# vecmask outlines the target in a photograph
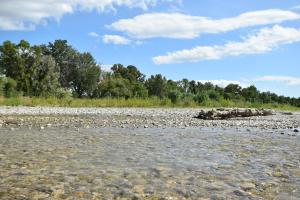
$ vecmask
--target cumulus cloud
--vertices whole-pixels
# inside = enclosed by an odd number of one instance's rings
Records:
[[[88,35],[92,37],[96,37],[96,38],[100,36],[95,32],[90,32]]]
[[[218,45],[210,46],[198,46],[192,49],[188,49],[172,52],[167,53],[167,55],[159,56],[153,58],[154,63],[159,64],[167,64],[189,62],[197,62],[205,60],[215,60],[230,56],[235,56],[253,54],[258,54],[265,53],[271,51],[281,45],[288,44],[300,41],[300,29],[289,28],[276,25],[271,28],[264,28],[259,31],[255,34],[247,37],[240,42],[229,42],[222,46]]]
[[[117,45],[127,45],[131,43],[131,40],[128,39],[118,35],[104,35],[102,39],[104,43],[108,44],[111,43]]]
[[[140,15],[130,19],[122,19],[111,24],[109,27],[115,30],[123,32],[129,35],[129,36],[141,39],[152,38],[158,37],[171,38],[192,39],[200,36],[200,34],[209,33],[221,33],[241,28],[254,26],[280,23],[289,20],[295,20],[300,18],[300,15],[294,12],[277,9],[272,9],[268,10],[264,10],[244,13],[238,16],[232,18],[216,19],[212,19],[200,16],[194,16],[177,13],[151,13]]]
[[[258,81],[262,81],[277,82],[281,82],[285,83],[290,86],[300,86],[300,78],[296,77],[286,76],[262,76],[264,77],[260,77],[255,80]]]
[[[49,18],[59,20],[63,15],[67,14],[72,13],[78,10],[83,10],[87,11],[96,10],[100,12],[107,10],[115,10],[116,7],[121,6],[126,6],[132,8],[137,8],[146,9],[150,6],[155,5],[158,0],[0,0],[0,30],[33,30],[35,26],[41,24],[45,24]],[[159,0],[164,1],[166,0]]]

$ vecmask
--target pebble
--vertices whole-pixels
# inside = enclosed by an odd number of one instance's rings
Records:
[[[251,190],[256,188],[255,184],[251,183],[243,183],[240,185],[241,189],[243,189],[245,191]]]
[[[191,108],[107,108],[77,108],[55,107],[10,107],[0,106],[0,124],[6,128],[15,127],[13,128],[24,127],[31,127],[40,128],[41,126],[45,128],[54,127],[91,128],[115,127],[122,128],[134,128],[138,127],[149,128],[163,128],[200,127],[209,127],[236,128],[237,126],[250,132],[255,128],[268,130],[273,128],[281,130],[288,129],[289,127],[300,127],[300,115],[297,113],[289,116],[285,116],[280,112],[276,112],[275,115],[260,117],[251,117],[251,123],[248,118],[246,119],[234,120],[223,120],[207,121],[193,118],[199,113],[199,109]],[[18,117],[21,115],[27,115],[26,119]],[[299,131],[300,128],[292,129],[292,131]],[[120,118],[117,116],[123,116]]]

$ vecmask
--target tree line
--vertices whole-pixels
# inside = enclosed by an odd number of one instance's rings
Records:
[[[282,96],[269,92],[260,92],[255,86],[251,86],[244,88],[236,84],[230,84],[224,88],[220,87],[209,82],[205,83],[198,82],[193,80],[183,79],[179,81],[167,80],[162,74],[152,75],[148,78],[133,65],[125,66],[118,64],[113,65],[110,72],[103,71],[91,54],[87,52],[81,53],[74,48],[65,40],[57,40],[48,44],[37,45],[33,45],[22,39],[18,44],[8,41],[3,42],[0,46],[0,95],[7,97],[28,96],[67,98],[71,97],[80,98],[141,98],[143,99],[151,97],[165,99],[169,99],[174,103],[181,101],[192,101],[201,104],[208,101],[214,101],[229,100],[235,102],[267,103],[288,104],[294,106],[300,107],[300,98],[294,98]]]

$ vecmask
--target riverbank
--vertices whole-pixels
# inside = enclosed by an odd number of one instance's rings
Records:
[[[255,108],[274,109],[279,110],[300,111],[300,107],[297,107],[286,104],[271,103],[247,102],[242,100],[236,101],[228,100],[224,99],[214,100],[207,100],[200,103],[196,102],[192,99],[187,99],[174,102],[167,98],[161,99],[157,97],[150,97],[145,99],[135,98],[131,98],[127,99],[123,98],[110,98],[90,99],[68,98],[57,98],[51,97],[47,98],[33,97],[25,97],[5,98],[0,96],[0,106],[14,106],[43,107],[61,107],[80,108],[84,107],[111,108],[115,107],[118,108],[137,108],[135,107],[144,108],[209,108],[224,107]]]
[[[86,128],[204,128],[208,127],[213,128],[224,128],[247,129],[273,130],[279,132],[283,130],[292,131],[300,127],[300,112],[294,112],[274,111],[274,115],[244,118],[235,118],[228,120],[201,120],[195,118],[202,109],[194,108],[78,108],[56,107],[0,107],[0,126],[8,128],[14,128],[25,127],[32,128],[34,127],[43,129],[53,127]]]

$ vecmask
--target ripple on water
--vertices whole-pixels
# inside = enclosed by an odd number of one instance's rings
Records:
[[[61,199],[71,197],[85,199],[109,199],[113,198],[138,199],[157,199],[161,197],[171,197],[175,199],[194,199],[209,198],[213,199],[228,198],[246,198],[250,199],[291,197],[300,198],[300,167],[300,144],[299,137],[282,136],[256,130],[238,132],[228,129],[156,129],[152,128],[144,129],[83,129],[79,130],[49,128],[42,131],[38,130],[19,129],[12,131],[0,129],[0,198],[6,199],[13,198],[30,198],[34,199],[43,198]]]

